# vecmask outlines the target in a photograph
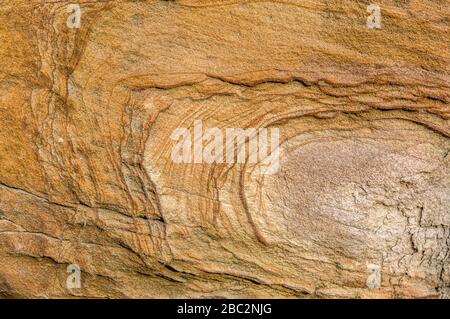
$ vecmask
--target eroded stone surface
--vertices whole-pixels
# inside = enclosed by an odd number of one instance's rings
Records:
[[[349,297],[436,297],[448,294],[450,282],[450,143],[448,1],[386,1],[382,4],[383,26],[379,31],[366,28],[367,1],[151,1],[82,1],[81,29],[67,29],[67,1],[21,1],[0,5],[0,119],[3,125],[0,136],[0,295],[6,297]],[[275,175],[261,175],[260,164],[175,164],[171,158],[173,130],[179,127],[192,128],[198,118],[209,128],[280,128],[280,171]],[[82,270],[82,289],[66,289],[67,265],[76,263]],[[368,289],[369,265],[381,267],[381,288]]]

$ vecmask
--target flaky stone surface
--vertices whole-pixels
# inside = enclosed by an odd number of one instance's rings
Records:
[[[366,28],[368,1],[334,0],[231,1],[187,0],[165,1],[81,1],[81,29],[70,29],[66,26],[68,1],[14,0],[0,3],[0,242],[0,296],[5,297],[383,297],[447,297],[450,286],[450,130],[449,24],[450,6],[448,0],[382,0],[382,29]],[[280,172],[262,176],[257,164],[175,164],[171,159],[171,133],[178,127],[192,128],[195,119],[201,119],[205,126],[222,128],[278,127],[281,135]],[[82,272],[82,289],[66,288],[67,265],[78,264]],[[381,266],[381,288],[367,288],[367,264]]]

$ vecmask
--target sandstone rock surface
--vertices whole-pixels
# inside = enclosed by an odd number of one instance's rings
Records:
[[[450,118],[449,33],[450,3],[446,0],[382,0],[382,29],[367,29],[368,1],[308,0],[253,1],[226,0],[126,1],[78,1],[81,8],[81,28],[68,28],[68,5],[77,1],[18,0],[0,2],[0,297],[184,297],[405,298],[449,296],[450,286]],[[195,121],[201,119],[204,127],[229,128],[278,128],[280,132],[280,165],[277,174],[263,175],[257,163],[176,163],[170,158],[175,142],[169,136],[179,127],[192,129]],[[78,264],[81,271],[81,289],[67,289],[67,265]],[[380,270],[381,287],[368,287],[370,266]]]

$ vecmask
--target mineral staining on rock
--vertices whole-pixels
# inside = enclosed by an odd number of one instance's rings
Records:
[[[0,136],[0,297],[352,297],[437,297],[450,295],[450,142],[448,1],[387,1],[381,4],[381,27],[367,28],[368,2],[311,0],[261,1],[77,1],[81,9],[79,29],[72,1],[18,1],[0,4],[0,119],[3,125]],[[178,127],[193,131],[196,121],[225,133],[227,128],[279,129],[279,169],[273,174],[263,174],[261,162],[175,163],[171,156],[176,141],[169,138]],[[67,285],[68,269],[80,269],[80,288]]]

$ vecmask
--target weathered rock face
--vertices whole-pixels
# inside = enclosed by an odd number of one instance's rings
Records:
[[[178,0],[174,1],[81,1],[81,28],[69,28],[68,1],[4,0],[0,6],[0,121],[0,297],[18,297],[431,297],[448,296],[450,285],[450,152],[449,2],[445,0],[381,1],[381,30],[366,27],[368,1],[335,0],[231,1]],[[275,173],[265,175],[260,161],[179,163],[172,158],[175,144],[172,133],[182,127],[193,133],[196,120],[206,128],[279,129],[279,164]],[[76,263],[81,271],[81,288],[67,286],[68,266]]]

